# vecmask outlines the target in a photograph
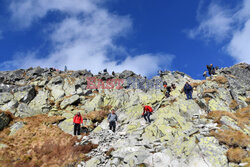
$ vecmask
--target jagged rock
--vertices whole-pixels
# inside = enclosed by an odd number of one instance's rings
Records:
[[[98,108],[103,105],[103,97],[100,95],[98,95],[94,97],[90,102],[86,103],[86,105],[84,107],[86,111],[91,111],[97,108]]]
[[[82,76],[88,77],[92,77],[94,75],[92,73],[86,70],[82,70],[80,71],[74,71],[71,75],[71,77],[76,77],[74,78]]]
[[[154,154],[153,154],[145,159],[143,163],[144,164],[148,167],[160,166],[158,167],[162,166],[162,167],[166,165],[166,164],[170,166],[182,166],[177,162],[176,164],[176,161],[172,160],[170,156],[165,153],[166,154],[159,152]]]
[[[28,71],[27,75],[30,76],[35,76],[33,75],[40,76],[43,74],[44,70],[44,69],[38,66],[38,67],[35,68],[30,70],[31,71]]]
[[[11,100],[11,101],[0,107],[1,110],[5,111],[9,111],[13,113],[14,115],[15,110],[18,106],[18,104],[17,100]]]
[[[34,98],[36,94],[35,89],[33,86],[27,86],[25,87],[20,89],[19,87],[19,91],[17,91],[14,95],[14,97],[17,101],[25,103],[29,103]]]
[[[105,81],[109,79],[111,79],[115,77],[111,75],[110,75],[106,72],[99,74],[97,77]]]
[[[63,86],[61,85],[54,85],[50,87],[51,91],[51,95],[53,96],[55,100],[62,99],[60,98],[64,97],[65,93],[63,89]]]
[[[10,131],[11,131],[9,135],[11,135],[9,136],[13,135],[20,129],[24,126],[24,123],[22,122],[17,122],[10,127]]]
[[[63,89],[67,97],[68,96],[76,94],[75,83],[74,82],[76,81],[72,81],[68,78],[64,80],[64,82]]]
[[[131,77],[135,75],[135,73],[131,71],[126,70],[124,71],[123,72],[119,74],[119,78],[121,78],[125,79],[129,77]]]
[[[35,98],[29,103],[29,108],[30,108],[32,112],[31,115],[42,114],[42,113],[46,113],[50,110],[50,106],[47,104],[48,96],[48,92],[46,91],[39,91]]]
[[[100,162],[100,160],[96,157],[93,158],[86,162],[86,167],[97,167]]]
[[[0,105],[2,105],[9,102],[13,99],[13,95],[11,93],[3,92],[5,93],[0,93]]]
[[[64,109],[68,106],[74,104],[74,103],[78,103],[80,99],[81,98],[77,95],[74,95],[70,97],[63,100],[60,105],[61,108]]]
[[[20,117],[27,117],[33,115],[32,112],[32,111],[28,106],[28,105],[24,103],[20,103],[18,106],[17,111],[15,114],[15,116]]]
[[[211,166],[218,167],[227,166],[227,157],[225,156],[227,149],[220,146],[218,141],[213,137],[203,137],[205,138],[201,138],[198,144],[199,145],[198,150],[199,148],[205,158],[211,165]]]
[[[63,82],[63,78],[61,76],[57,76],[57,77],[51,79],[49,83],[51,85],[55,85],[64,83]]]
[[[69,134],[73,135],[73,128],[74,130],[73,122],[73,118],[69,118],[71,119],[67,119],[60,123],[59,123],[58,127],[64,131],[65,132]]]
[[[9,115],[5,114],[7,113],[1,112],[0,115],[0,131],[4,129],[9,123],[10,122],[10,118]]]
[[[228,126],[236,130],[241,131],[243,130],[238,126],[236,121],[235,121],[231,118],[227,116],[222,116],[220,120],[222,122],[220,123]]]

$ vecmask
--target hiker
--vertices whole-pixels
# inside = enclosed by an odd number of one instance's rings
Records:
[[[107,119],[108,119],[110,131],[111,129],[114,133],[116,129],[116,125],[118,118],[116,114],[114,109],[113,109],[110,114],[109,114]]]
[[[77,135],[75,134],[80,135],[80,124],[83,124],[83,119],[79,111],[74,117],[73,119],[74,131],[74,135]]]
[[[172,83],[171,86],[171,87],[173,90],[176,89],[176,85]]]
[[[210,76],[214,74],[214,69],[213,64],[209,64],[211,65],[207,65],[208,72]]]
[[[67,72],[67,66],[65,64],[64,72]]]
[[[115,72],[113,71],[112,70],[112,75],[115,76]]]
[[[204,71],[203,76],[204,77],[206,78],[207,76],[207,71]]]
[[[170,86],[167,86],[167,82],[165,80],[163,83],[164,90],[163,91],[164,95],[168,98],[170,96],[171,88]]]
[[[215,75],[215,69],[216,68],[212,67],[211,72],[212,75]]]
[[[192,99],[193,88],[192,87],[187,81],[184,87],[184,91],[187,97],[187,100]]]
[[[142,104],[143,110],[143,114],[142,115],[146,121],[146,123],[149,122],[147,123],[151,123],[150,115],[152,115],[153,109],[149,106]]]

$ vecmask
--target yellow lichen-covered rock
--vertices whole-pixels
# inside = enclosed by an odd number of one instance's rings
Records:
[[[139,122],[138,122],[134,124],[129,124],[127,127],[127,132],[130,133],[131,133],[137,130],[140,126]]]
[[[205,138],[201,138],[198,144],[199,144],[199,146],[207,160],[213,165],[211,166],[218,167],[222,167],[227,166],[227,157],[225,156],[227,149],[220,147],[219,146],[219,142],[213,137],[203,137]]]
[[[62,122],[58,125],[60,129],[61,128],[64,132],[71,134],[73,134],[73,129],[74,127],[73,122],[73,118],[69,118],[71,119],[67,119]]]
[[[99,126],[95,128],[93,132],[94,133],[98,133],[103,129]]]
[[[218,110],[225,111],[229,111],[230,110],[228,106],[226,106],[224,102],[221,100],[220,101],[217,97],[217,99],[211,99],[208,104],[210,110],[213,111]]]

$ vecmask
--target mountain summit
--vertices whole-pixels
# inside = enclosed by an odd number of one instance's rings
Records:
[[[60,71],[52,68],[45,69],[41,67],[0,72],[0,138],[0,166],[67,166],[92,167],[97,166],[132,167],[137,166],[156,167],[219,167],[250,166],[249,156],[250,134],[250,65],[242,63],[217,70],[215,75],[208,77],[204,80],[195,80],[181,72],[164,71],[150,80],[127,70],[120,73],[109,73],[105,70],[96,75],[87,70],[71,71]],[[80,136],[73,136],[73,118],[79,111],[82,116],[84,125]],[[113,108],[116,112],[118,120],[116,132],[110,132],[106,117]],[[153,112],[150,125],[142,117],[143,110],[142,104],[152,106]],[[186,82],[189,82],[193,89],[193,98],[187,101],[183,88]],[[176,88],[172,90],[169,97],[164,96],[163,85],[165,81],[168,85],[175,84]]]

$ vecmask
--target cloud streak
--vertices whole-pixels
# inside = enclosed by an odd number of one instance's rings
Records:
[[[96,73],[106,68],[111,71],[113,70],[120,72],[126,69],[132,70],[143,75],[149,75],[157,71],[162,66],[170,66],[174,56],[166,53],[147,53],[140,55],[130,55],[128,51],[124,47],[117,44],[117,39],[124,37],[131,30],[132,22],[128,16],[120,16],[112,13],[102,6],[103,1],[97,0],[38,0],[34,2],[33,0],[11,0],[10,9],[12,15],[11,19],[17,23],[21,29],[32,27],[32,24],[47,16],[49,12],[54,11],[60,12],[66,15],[66,16],[61,22],[53,23],[52,27],[46,36],[52,44],[52,50],[48,56],[41,58],[39,50],[32,52],[30,51],[18,53],[14,59],[10,61],[2,63],[1,67],[10,68],[27,68],[31,66],[54,67],[61,69],[63,69],[66,64],[69,69],[77,70],[78,69],[89,69],[93,72]],[[122,55],[123,59],[117,59],[116,55]]]
[[[250,63],[250,52],[249,48],[250,42],[250,0],[241,0],[239,5],[234,8],[226,8],[219,5],[213,2],[210,4],[206,13],[202,13],[198,12],[199,20],[199,26],[193,29],[188,32],[189,37],[194,39],[199,38],[207,40],[214,40],[218,43],[224,42],[225,44],[223,48],[228,54],[234,58],[236,62],[245,62]]]

